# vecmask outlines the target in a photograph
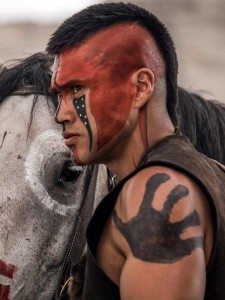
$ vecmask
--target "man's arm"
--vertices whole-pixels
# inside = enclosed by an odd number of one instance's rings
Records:
[[[174,300],[179,299],[197,300],[204,299],[206,276],[206,264],[209,259],[212,246],[212,229],[210,212],[205,196],[194,182],[180,173],[170,169],[161,167],[154,167],[142,171],[127,183],[113,213],[113,220],[120,234],[122,249],[126,258],[120,278],[120,285],[121,299],[126,300],[138,299],[159,300]]]

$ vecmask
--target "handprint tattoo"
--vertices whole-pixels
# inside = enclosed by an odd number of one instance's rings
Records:
[[[203,236],[192,237],[185,239],[181,239],[180,235],[186,228],[200,225],[200,219],[196,209],[182,220],[172,223],[169,220],[170,215],[175,204],[190,193],[184,185],[178,185],[173,188],[168,195],[163,207],[162,210],[157,210],[153,208],[152,204],[154,197],[156,191],[161,184],[169,180],[170,176],[164,173],[157,173],[148,179],[143,199],[138,214],[126,223],[125,223],[120,219],[115,210],[113,213],[113,218],[116,225],[127,241],[134,256],[144,261],[159,263],[173,263],[190,254],[197,247],[203,248]]]

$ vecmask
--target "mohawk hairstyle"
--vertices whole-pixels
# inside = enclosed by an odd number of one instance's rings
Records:
[[[176,126],[178,122],[176,113],[177,95],[177,80],[178,66],[177,57],[173,41],[165,25],[160,22],[156,16],[144,9],[136,5],[130,3],[126,4],[121,2],[119,3],[108,3],[93,5],[75,14],[71,17],[65,20],[53,34],[50,39],[46,51],[52,55],[58,55],[67,49],[78,46],[88,38],[104,28],[109,27],[115,24],[125,23],[131,23],[135,22],[147,30],[154,38],[164,59],[166,67],[167,97],[167,110],[174,125]]]

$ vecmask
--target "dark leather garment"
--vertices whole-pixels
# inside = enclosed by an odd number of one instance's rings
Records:
[[[88,259],[86,269],[86,276],[84,286],[83,300],[112,300],[120,299],[118,286],[109,279],[98,266],[95,260],[95,255],[99,239],[105,224],[108,218],[112,213],[117,197],[126,181],[142,169],[152,166],[165,166],[179,171],[193,179],[200,187],[207,197],[211,210],[214,228],[214,245],[210,261],[207,267],[207,276],[205,300],[225,300],[225,173],[222,167],[218,166],[214,161],[197,152],[186,137],[173,135],[165,138],[158,142],[147,154],[136,169],[119,183],[103,200],[98,206],[92,219],[89,224],[87,232],[88,252]]]

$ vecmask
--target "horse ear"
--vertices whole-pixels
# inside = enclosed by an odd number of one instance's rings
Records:
[[[141,108],[151,97],[153,93],[154,89],[155,81],[155,77],[151,70],[147,68],[142,68],[133,73],[132,79],[137,88],[135,98],[135,105],[137,108]]]

